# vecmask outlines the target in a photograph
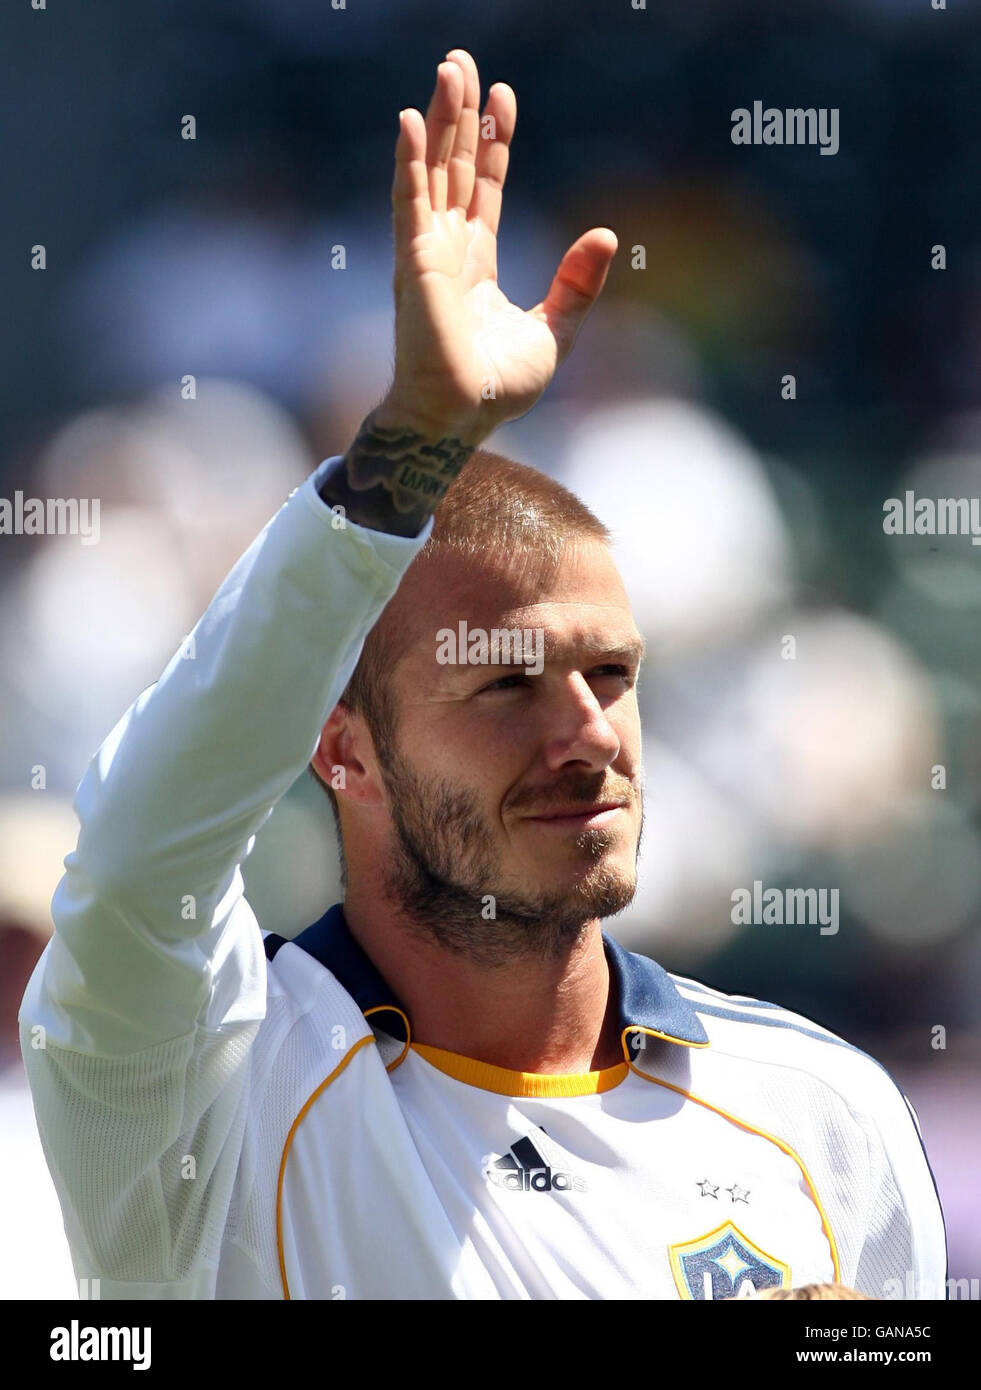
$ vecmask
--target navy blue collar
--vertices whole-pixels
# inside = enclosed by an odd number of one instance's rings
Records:
[[[708,1045],[707,1033],[691,1005],[680,993],[666,971],[651,959],[629,952],[603,932],[604,949],[618,988],[620,1032],[631,1029],[630,1046],[639,1049],[644,1032],[681,1044],[700,1046]],[[341,903],[333,905],[322,918],[297,935],[291,943],[307,951],[330,971],[363,1012],[389,1010],[383,1027],[390,1035],[406,1041],[402,1016],[405,1012],[392,990],[351,933]],[[271,960],[286,941],[272,934],[265,939],[266,954]]]

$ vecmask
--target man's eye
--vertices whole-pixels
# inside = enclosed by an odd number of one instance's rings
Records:
[[[527,676],[521,673],[515,673],[510,675],[502,677],[495,681],[481,688],[481,693],[488,691],[503,690],[516,688],[518,683],[523,683],[527,681]]]
[[[628,667],[621,664],[609,664],[594,668],[589,673],[590,676],[613,676],[621,678],[631,683],[633,679],[633,671]]]

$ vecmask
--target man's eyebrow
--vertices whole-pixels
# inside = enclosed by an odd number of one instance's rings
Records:
[[[569,649],[586,649],[590,654],[640,664],[646,656],[647,641],[642,637],[625,641],[608,641],[600,637],[589,636],[582,634],[570,639],[558,639],[554,633],[546,631],[544,635],[544,653],[546,657],[554,657]]]
[[[542,656],[547,660],[553,660],[571,651],[585,651],[590,657],[602,657],[606,662],[640,666],[646,656],[647,642],[643,637],[605,640],[601,635],[577,634],[571,637],[558,637],[554,632],[543,630]],[[449,678],[460,678],[487,671],[486,665],[462,661],[446,662],[442,669]],[[536,628],[524,629],[517,623],[507,625],[503,624],[495,631],[524,632],[538,633]],[[520,669],[522,662],[500,663],[503,669]],[[537,638],[534,643],[537,649]]]

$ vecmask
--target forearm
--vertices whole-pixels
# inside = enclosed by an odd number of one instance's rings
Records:
[[[477,424],[417,419],[387,399],[366,417],[348,451],[320,483],[319,496],[330,508],[342,507],[344,517],[362,526],[400,536],[416,537],[456,477],[461,473],[483,435]]]

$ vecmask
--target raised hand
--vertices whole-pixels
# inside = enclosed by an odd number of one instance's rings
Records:
[[[479,112],[480,86],[476,64],[468,52],[455,48],[437,68],[437,79],[425,118],[413,107],[401,112],[392,195],[395,232],[396,364],[390,407],[455,430],[458,437],[484,438],[497,424],[525,413],[542,394],[557,366],[570,349],[583,318],[601,290],[618,243],[612,231],[597,227],[583,234],[564,255],[545,298],[527,311],[512,304],[497,283],[497,235],[511,140],[516,123],[516,99],[511,87],[499,82],[491,86],[482,116]]]
[[[455,48],[437,68],[436,84],[425,117],[413,107],[400,112],[392,195],[395,236],[396,353],[393,383],[383,402],[368,416],[342,462],[321,483],[320,496],[359,524],[403,535],[416,535],[477,446],[500,423],[524,414],[540,396],[573,343],[581,322],[602,288],[618,244],[612,231],[599,227],[586,232],[565,252],[544,299],[526,311],[512,304],[497,284],[497,234],[516,111],[516,96],[506,83],[494,83],[481,116],[478,68],[468,52]]]

